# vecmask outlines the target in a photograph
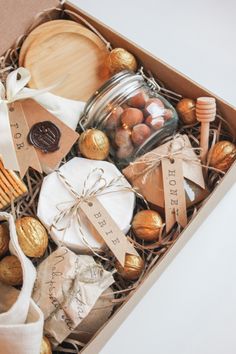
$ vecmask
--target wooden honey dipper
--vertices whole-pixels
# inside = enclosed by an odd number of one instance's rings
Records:
[[[210,122],[214,121],[215,120],[216,112],[216,105],[215,98],[209,97],[201,97],[197,99],[196,106],[196,116],[198,121],[201,122],[201,134],[200,138],[201,156],[201,160],[205,165],[207,156],[209,145],[209,138]]]

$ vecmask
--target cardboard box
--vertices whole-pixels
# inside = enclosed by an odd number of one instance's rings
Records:
[[[175,244],[161,260],[145,279],[140,287],[130,294],[127,301],[119,308],[106,324],[88,344],[81,352],[85,354],[94,354],[99,352],[106,342],[112,335],[129,314],[152,285],[160,276],[165,269],[193,235],[196,230],[204,221],[224,195],[231,187],[236,179],[236,163],[235,163],[198,213],[192,222],[188,225]],[[126,48],[136,55],[146,68],[151,70],[154,76],[158,77],[167,87],[181,94],[185,97],[214,96],[217,101],[217,106],[224,117],[230,124],[233,130],[236,132],[236,109],[221,99],[197,84],[190,79],[175,70],[162,61],[125,38],[83,11],[79,9],[70,3],[66,2],[65,7],[76,12],[90,22],[93,26],[97,28],[106,39],[111,42],[114,47],[118,46]],[[5,8],[1,0],[2,5],[5,9],[1,16],[3,20],[0,25],[1,33],[5,33],[5,37],[0,46],[0,52],[3,54],[7,48],[11,46],[16,38],[26,30],[30,23],[34,15],[38,12],[51,6],[58,5],[58,1],[54,0],[45,0],[41,1],[29,0],[9,0]]]

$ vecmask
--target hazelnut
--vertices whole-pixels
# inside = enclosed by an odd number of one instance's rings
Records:
[[[120,124],[120,119],[121,115],[123,112],[123,108],[118,106],[119,107],[115,108],[107,120],[106,125],[106,129],[111,130],[115,130]]]
[[[115,142],[118,147],[120,147],[124,145],[130,145],[131,143],[131,131],[127,129],[122,128],[118,128],[115,135]]]
[[[151,129],[145,124],[137,124],[133,129],[131,134],[131,138],[133,142],[136,146],[142,145],[147,138],[151,135]]]
[[[145,92],[141,92],[132,97],[128,100],[128,104],[133,107],[139,108],[140,109],[144,108],[147,100],[148,99],[147,94],[143,93]]]
[[[148,100],[145,106],[145,114],[146,116],[151,115],[155,117],[162,115],[163,115],[165,107],[164,106],[163,102],[158,98],[153,98]]]
[[[125,159],[131,156],[134,150],[134,148],[132,144],[126,144],[128,145],[124,145],[120,147],[119,148],[116,153],[117,157],[120,159]]]
[[[165,120],[171,120],[174,116],[174,114],[172,110],[170,109],[165,109],[164,112],[163,116]]]
[[[157,130],[163,127],[164,123],[164,119],[163,116],[152,117],[150,114],[146,119],[145,122],[147,124],[155,130]]]
[[[138,124],[142,123],[143,119],[143,115],[142,111],[136,108],[129,108],[125,109],[121,116],[121,122],[124,128],[131,128]]]
[[[130,108],[130,107],[127,102],[123,103],[121,106],[123,109],[124,110],[128,108]]]

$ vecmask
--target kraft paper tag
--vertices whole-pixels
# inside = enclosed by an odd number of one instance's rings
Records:
[[[30,129],[34,124],[44,121],[50,121],[56,125],[59,129],[61,133],[61,136],[59,144],[59,149],[54,152],[46,153],[36,148],[37,155],[43,169],[48,168],[55,169],[64,157],[65,157],[79,137],[79,134],[65,124],[59,119],[50,113],[44,108],[35,101],[31,99],[27,99],[22,102],[23,109]]]
[[[130,254],[134,255],[139,256],[135,249],[127,239],[123,232],[119,228],[106,210],[102,205],[97,198],[91,198],[89,202],[81,203],[80,208],[86,216],[96,230],[103,239],[114,255],[122,266],[124,267],[126,254]]]
[[[42,170],[40,162],[36,152],[33,146],[28,143],[27,137],[29,132],[29,128],[22,104],[23,103],[17,101],[10,105],[9,106],[9,117],[12,134],[14,144],[18,163],[20,171],[20,176],[23,178],[29,167],[31,167],[40,172],[42,172]]]
[[[184,228],[187,224],[187,219],[186,200],[184,186],[183,163],[181,158],[174,158],[172,161],[168,158],[163,158],[161,162],[162,166],[162,170],[164,193],[165,210],[166,222],[166,231],[169,232],[172,227],[176,222]]]

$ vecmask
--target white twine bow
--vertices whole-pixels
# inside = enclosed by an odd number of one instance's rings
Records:
[[[18,171],[20,170],[15,150],[14,143],[11,131],[10,121],[9,117],[8,106],[14,102],[30,98],[33,98],[54,88],[60,83],[58,82],[51,86],[44,89],[39,90],[31,89],[24,87],[27,85],[31,78],[30,72],[26,69],[21,67],[11,72],[7,77],[6,82],[6,89],[0,80],[0,154],[3,160],[5,168]]]
[[[62,174],[60,170],[57,171],[57,175],[60,180],[73,197],[73,200],[63,202],[58,204],[57,207],[59,211],[57,215],[54,218],[50,229],[54,228],[58,231],[65,231],[70,227],[72,222],[76,222],[80,232],[80,236],[82,241],[84,245],[88,247],[93,254],[107,261],[107,259],[98,254],[89,243],[86,238],[83,231],[83,226],[81,220],[80,209],[81,203],[87,203],[91,202],[91,199],[100,196],[112,193],[121,192],[133,192],[147,204],[147,203],[143,196],[134,188],[124,183],[126,181],[123,175],[114,178],[108,181],[104,178],[104,170],[100,168],[95,168],[90,172],[85,180],[83,185],[82,192],[78,193],[68,181],[64,175]]]
[[[141,171],[133,173],[133,177],[136,178],[142,176],[143,183],[146,183],[147,179],[150,175],[152,173],[160,166],[163,159],[169,159],[170,161],[176,159],[180,159],[183,161],[190,162],[197,165],[202,166],[200,160],[197,155],[195,157],[189,156],[188,152],[191,151],[195,152],[200,150],[200,148],[195,148],[187,146],[184,141],[176,143],[176,139],[180,136],[176,135],[173,139],[168,148],[168,152],[161,154],[155,151],[141,157],[135,161],[129,164],[134,167],[139,164],[144,165]]]
[[[60,170],[57,171],[57,175],[60,180],[66,188],[74,198],[72,201],[66,201],[56,205],[59,210],[58,214],[55,217],[51,226],[59,231],[64,231],[70,227],[72,222],[76,221],[79,228],[81,240],[95,255],[105,260],[108,260],[97,253],[88,242],[84,234],[81,220],[80,211],[80,207],[81,203],[89,203],[92,198],[103,195],[120,191],[135,191],[132,187],[127,186],[121,181],[125,177],[121,175],[112,179],[108,182],[104,177],[104,170],[100,168],[95,168],[90,172],[85,180],[83,185],[82,192],[78,193],[72,186],[61,172]],[[62,223],[65,222],[64,226],[58,227],[58,225]],[[96,179],[93,181],[94,177]]]

